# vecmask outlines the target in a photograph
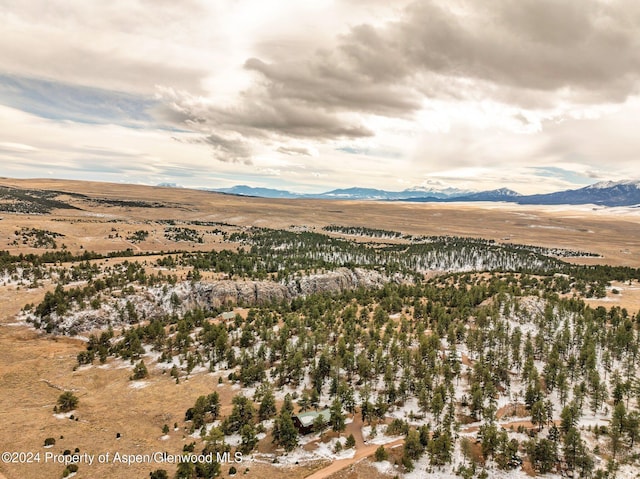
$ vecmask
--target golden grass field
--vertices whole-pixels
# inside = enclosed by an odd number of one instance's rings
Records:
[[[68,197],[69,203],[89,210],[59,210],[53,215],[19,215],[3,214],[0,223],[0,248],[15,250],[2,244],[18,227],[36,227],[66,234],[60,241],[74,251],[82,245],[86,250],[107,251],[130,247],[147,251],[177,248],[162,237],[161,230],[153,221],[168,219],[190,221],[194,220],[229,223],[234,225],[285,228],[293,225],[318,228],[331,224],[365,226],[400,231],[407,234],[426,235],[455,235],[493,239],[497,241],[584,250],[601,254],[604,258],[578,260],[585,263],[602,263],[640,267],[640,210],[620,208],[603,209],[580,206],[526,206],[502,203],[461,204],[320,200],[286,200],[243,197],[195,190],[61,180],[18,180],[0,179],[0,186],[56,190],[84,194],[88,197],[160,202],[167,206],[160,208],[132,208],[91,204],[78,198]],[[149,240],[138,245],[129,244],[123,237],[139,229],[150,230]],[[192,244],[187,247],[210,249],[212,244],[219,243],[219,238],[205,235],[205,245]],[[114,228],[121,234],[119,238],[108,238]],[[212,227],[193,227],[204,232]]]
[[[435,204],[302,200],[273,200],[240,197],[192,190],[76,181],[0,179],[0,186],[53,190],[86,195],[90,197],[161,202],[166,207],[146,208],[110,206],[71,196],[60,197],[83,210],[57,210],[48,215],[0,213],[0,249],[14,253],[43,252],[24,244],[13,245],[16,229],[37,228],[64,234],[56,241],[75,253],[84,250],[105,252],[130,248],[142,251],[222,248],[220,236],[208,233],[212,226],[191,226],[203,234],[204,243],[175,243],[164,238],[162,220],[222,222],[239,227],[248,226],[287,228],[294,226],[319,229],[330,224],[364,226],[394,230],[417,235],[459,235],[525,244],[582,250],[600,254],[603,258],[581,258],[574,261],[640,267],[640,213],[629,209],[595,210],[585,207],[540,207],[503,204]],[[153,367],[145,388],[133,389],[129,380],[130,370],[123,363],[110,360],[106,367],[75,368],[77,354],[85,348],[80,339],[48,337],[15,322],[15,316],[25,303],[38,303],[48,287],[30,289],[0,285],[0,451],[31,451],[44,453],[43,442],[49,436],[57,439],[53,452],[79,447],[81,452],[97,453],[121,451],[129,454],[167,450],[177,453],[189,439],[183,430],[170,432],[169,440],[161,440],[163,424],[181,423],[185,411],[199,395],[219,391],[227,412],[234,392],[228,384],[218,388],[216,375],[196,374],[178,385]],[[161,467],[172,471],[170,466],[146,465],[128,466],[81,466],[77,478],[146,478],[151,470]],[[61,477],[64,467],[58,464],[18,465],[0,463],[0,479],[33,479]],[[265,464],[250,463],[247,478],[305,477],[323,464],[287,469]],[[636,312],[640,305],[640,287],[635,283],[631,285],[616,284],[621,293],[590,304],[609,306],[618,304]],[[73,390],[80,399],[77,421],[54,418],[52,409],[61,390]],[[371,466],[361,465],[336,477],[378,477]],[[126,241],[127,236],[140,229],[149,231],[149,239],[137,244]],[[224,466],[222,477],[228,477],[228,466]]]

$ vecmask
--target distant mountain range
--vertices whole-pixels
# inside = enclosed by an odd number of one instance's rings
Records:
[[[412,198],[424,198],[445,199],[456,196],[460,196],[473,193],[471,191],[452,188],[441,190],[430,189],[421,187],[416,187],[397,192],[377,189],[355,187],[344,189],[337,189],[322,193],[314,194],[301,194],[283,190],[266,188],[252,187],[244,185],[237,185],[230,188],[214,189],[210,191],[246,196],[253,196],[269,198],[280,198],[335,199],[358,200],[406,200]]]
[[[270,198],[293,199],[301,198],[312,199],[373,200],[422,202],[476,202],[480,201],[497,202],[509,202],[521,204],[555,205],[566,204],[592,204],[604,206],[633,206],[640,205],[640,181],[613,181],[597,183],[583,188],[556,192],[547,194],[523,195],[506,188],[476,192],[451,188],[441,190],[419,187],[412,188],[401,191],[391,191],[356,187],[344,189],[337,189],[317,194],[300,194],[288,191],[268,188],[257,188],[244,185],[239,185],[229,188],[210,190],[229,194]]]
[[[524,196],[518,199],[518,203],[523,204],[547,204],[551,205],[562,204],[593,204],[607,206],[631,206],[640,205],[640,181],[626,181],[612,182],[611,181],[598,183],[579,189],[562,191],[548,194]]]

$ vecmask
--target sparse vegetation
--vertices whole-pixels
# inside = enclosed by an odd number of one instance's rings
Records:
[[[77,408],[79,401],[78,397],[74,395],[72,391],[64,391],[58,398],[57,403],[58,411],[63,413],[71,411]]]
[[[33,228],[23,228],[14,232],[16,238],[11,245],[23,244],[33,248],[56,249],[57,245],[55,239],[64,236],[63,234],[57,233],[51,231]]]
[[[149,374],[146,366],[143,360],[139,361],[134,368],[133,373],[131,377],[132,380],[140,380],[148,377]]]
[[[146,241],[149,235],[149,232],[145,230],[138,230],[130,234],[127,238],[127,240],[133,243],[140,243]]]
[[[165,229],[164,234],[165,238],[170,241],[179,242],[189,242],[202,243],[204,242],[203,237],[197,230],[191,228],[183,227],[169,227]]]

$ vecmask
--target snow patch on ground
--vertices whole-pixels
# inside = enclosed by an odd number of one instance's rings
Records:
[[[332,438],[329,442],[325,443],[319,443],[317,448],[313,452],[319,456],[327,458],[332,460],[349,459],[354,458],[356,452],[355,448],[347,449],[343,449],[337,453],[333,451],[337,442],[341,442],[341,443],[344,448],[344,440],[340,440],[340,438]]]
[[[141,389],[146,388],[149,384],[149,382],[145,381],[135,381],[130,383],[129,388],[134,389]]]
[[[308,435],[299,436],[298,441],[300,445],[305,445],[315,441],[319,441],[320,439],[320,434],[306,434]]]
[[[377,434],[373,437],[371,436],[372,430],[372,426],[364,426],[362,429],[362,434],[366,445],[367,444],[384,445],[403,438],[403,436],[389,436],[379,431],[379,427]],[[387,427],[383,425],[382,428],[384,429]]]
[[[238,434],[235,434],[231,435],[225,436],[225,442],[230,445],[235,447],[240,445],[242,442],[242,437]]]
[[[76,410],[74,410],[64,413],[59,413],[53,414],[54,417],[58,419],[69,419],[71,415],[74,415],[75,411]]]
[[[378,462],[372,461],[371,464],[373,466],[382,474],[390,475],[394,475],[398,472],[397,471],[396,467],[388,461],[384,461]]]
[[[282,455],[272,454],[254,454],[253,459],[255,462],[259,462],[273,464],[274,466],[287,467],[303,463],[314,462],[318,460],[318,457],[313,453],[312,453],[299,448],[293,451]],[[274,464],[274,459],[278,459]]]
[[[159,369],[168,370],[172,369],[174,365],[175,366],[179,368],[181,367],[180,359],[178,355],[174,356],[173,355],[171,362],[158,362],[155,364],[155,368]]]

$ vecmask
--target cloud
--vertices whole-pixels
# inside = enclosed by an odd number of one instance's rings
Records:
[[[356,116],[348,114],[336,114],[301,101],[275,98],[252,91],[244,92],[239,103],[229,106],[214,104],[208,100],[193,96],[186,92],[165,91],[158,93],[173,112],[164,116],[178,120],[175,126],[186,128],[202,133],[201,142],[208,144],[213,148],[215,157],[222,161],[241,162],[250,162],[256,152],[266,149],[279,149],[280,153],[289,154],[297,151],[297,140],[302,139],[322,142],[327,140],[357,138],[373,136],[374,132],[365,126]],[[307,154],[313,150],[306,149]]]
[[[541,118],[554,116],[561,118],[583,105],[621,102],[639,89],[640,59],[637,54],[640,44],[640,8],[630,1],[569,0],[565,2],[546,0],[495,0],[490,6],[469,0],[453,2],[418,1],[407,5],[400,14],[386,22],[355,24],[329,42],[305,55],[293,48],[293,56],[283,58],[280,47],[273,47],[274,60],[270,60],[268,44],[261,46],[262,58],[247,58],[243,67],[255,75],[254,80],[227,106],[198,102],[190,94],[174,102],[175,110],[192,125],[215,134],[237,134],[246,139],[244,146],[290,139],[305,139],[320,142],[371,137],[381,132],[369,126],[371,118],[384,117],[413,121],[422,113],[425,103],[441,100],[451,104],[489,100],[515,108],[504,121],[515,131],[526,132],[539,130]]]
[[[277,152],[292,156],[318,156],[318,153],[316,149],[306,147],[286,146],[282,146],[278,147]]]
[[[355,27],[342,38],[341,50],[348,55],[353,73],[378,83],[409,83],[431,94],[449,96],[448,90],[429,88],[430,84],[440,87],[441,77],[473,80],[460,95],[465,96],[479,87],[484,94],[494,97],[495,87],[530,90],[567,96],[576,101],[596,98],[600,101],[620,101],[637,89],[640,67],[637,50],[640,45],[640,7],[633,1],[570,0],[559,2],[548,0],[497,0],[487,4],[466,0],[452,2],[419,1],[410,5],[400,20],[377,27],[362,25]],[[497,99],[505,94],[498,91]]]
[[[180,8],[168,5],[158,6],[145,0],[94,4],[81,2],[51,4],[45,0],[33,0],[0,7],[0,17],[3,27],[0,37],[0,58],[5,72],[11,72],[16,76],[42,78],[53,81],[140,94],[152,94],[156,84],[166,84],[202,93],[201,82],[208,72],[199,66],[186,44],[170,41],[188,30],[189,20],[193,15],[203,14],[201,22],[209,19],[198,1],[181,2]]]
[[[258,0],[93,2],[0,2],[0,64],[0,104],[33,114],[16,125],[7,120],[0,156],[11,159],[11,168],[53,162],[65,168],[91,168],[113,158],[114,169],[129,175],[192,175],[195,182],[215,168],[218,180],[253,174],[256,182],[268,172],[280,171],[282,180],[318,186],[312,171],[334,185],[362,184],[378,188],[390,181],[415,182],[447,176],[447,181],[462,181],[465,173],[481,171],[488,182],[505,181],[510,172],[516,185],[554,166],[566,172],[552,178],[553,185],[611,175],[639,176],[636,154],[640,146],[633,128],[640,88],[640,3],[631,0],[495,0],[491,2],[416,0],[346,0],[318,1]],[[109,150],[112,144],[127,146],[120,151]],[[14,144],[33,146],[30,152]]]
[[[246,141],[241,138],[226,138],[220,135],[213,133],[211,133],[203,139],[203,142],[211,146],[215,153],[216,158],[222,161],[243,162],[247,164],[251,164],[251,149]]]
[[[38,151],[38,148],[26,144],[20,143],[4,142],[0,142],[0,152],[5,153],[29,153]]]
[[[248,59],[245,64],[245,68],[260,74],[268,81],[261,92],[266,98],[301,102],[306,105],[311,105],[331,111],[338,111],[342,110],[394,116],[403,114],[408,111],[417,110],[420,106],[420,98],[412,92],[394,84],[374,81],[350,67],[347,58],[338,51],[329,53],[320,51],[312,61],[303,61],[275,64],[270,64],[255,58]]]

